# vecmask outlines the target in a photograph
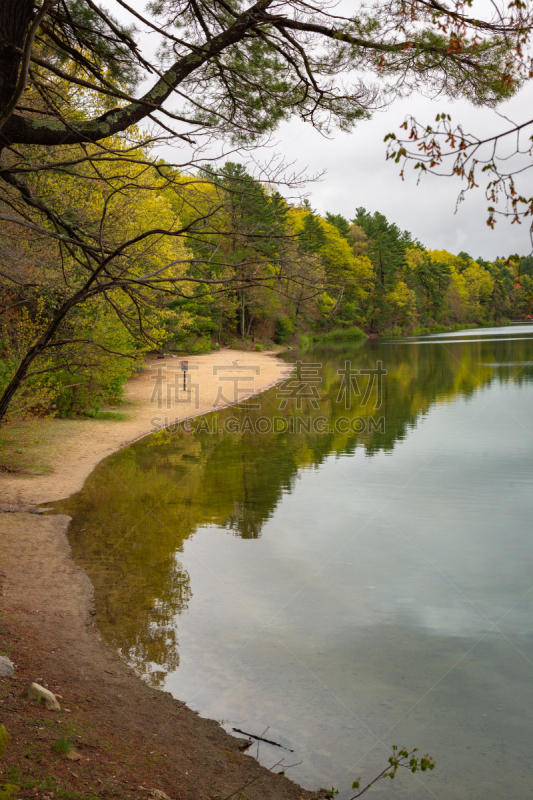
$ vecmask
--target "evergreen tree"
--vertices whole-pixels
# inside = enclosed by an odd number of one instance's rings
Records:
[[[432,261],[425,253],[411,271],[412,280],[418,296],[419,306],[427,314],[434,316],[443,308],[446,298],[446,291],[450,282],[451,270],[448,264]]]
[[[405,259],[407,247],[413,243],[411,235],[407,230],[402,232],[395,223],[389,223],[383,214],[376,212],[372,215],[363,207],[356,208],[356,215],[352,222],[363,230],[369,241],[368,254],[375,267],[379,283],[383,291],[390,287],[399,271],[405,266]]]
[[[328,212],[326,215],[326,220],[331,224],[335,226],[339,232],[344,238],[349,239],[350,233],[350,224],[348,220],[339,214],[333,214]]]

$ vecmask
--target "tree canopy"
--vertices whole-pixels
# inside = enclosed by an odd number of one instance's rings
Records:
[[[523,3],[510,3],[505,13],[481,20],[469,15],[467,6],[458,0],[448,5],[422,0],[398,0],[376,5],[353,4],[346,15],[323,0],[313,2],[264,0],[249,4],[233,0],[155,0],[142,15],[123,0],[111,0],[109,10],[91,0],[4,0],[0,13],[3,46],[0,51],[0,96],[2,140],[6,145],[25,144],[54,146],[99,141],[152,118],[170,127],[169,135],[196,136],[199,130],[228,136],[234,140],[251,141],[274,129],[281,120],[295,114],[324,130],[336,123],[346,130],[378,105],[415,87],[491,105],[512,93],[520,79],[520,48],[531,24]],[[109,105],[103,113],[92,114],[58,98],[57,80],[96,91]],[[157,36],[160,45],[157,57],[146,57],[135,35],[139,24]],[[40,115],[24,98],[28,84],[38,86],[42,102]],[[138,96],[134,94],[142,76],[148,74],[151,85]],[[178,107],[172,110],[164,104],[170,98]]]

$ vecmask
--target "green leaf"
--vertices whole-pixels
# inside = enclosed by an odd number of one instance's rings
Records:
[[[11,738],[4,725],[0,725],[0,757],[3,757]]]
[[[358,789],[360,786],[360,782],[358,781],[354,781],[352,784],[352,789]]]
[[[0,785],[0,800],[8,800],[20,791],[20,787],[16,785],[8,784]]]

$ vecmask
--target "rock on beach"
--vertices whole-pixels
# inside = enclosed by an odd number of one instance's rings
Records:
[[[43,701],[47,709],[56,711],[60,711],[60,705],[55,696],[52,692],[36,683],[32,682],[28,688],[26,695],[29,700],[35,700],[39,702]]]
[[[0,656],[0,677],[12,677],[14,673],[14,665],[9,658],[4,656]]]

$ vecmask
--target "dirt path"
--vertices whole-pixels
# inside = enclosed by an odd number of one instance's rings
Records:
[[[244,742],[227,735],[216,722],[201,718],[169,694],[148,688],[133,671],[102,643],[92,622],[92,587],[84,571],[73,562],[66,535],[68,517],[6,512],[0,514],[0,655],[8,655],[16,665],[15,677],[0,679],[0,721],[13,736],[0,775],[24,788],[21,795],[45,800],[107,797],[142,798],[157,788],[176,800],[228,800],[245,794],[246,800],[309,800],[325,795],[307,792],[280,774],[269,772],[239,748]],[[99,460],[126,443],[148,433],[153,411],[148,402],[154,386],[149,372],[132,381],[128,394],[132,411],[128,421],[64,421],[59,433],[52,436],[50,452],[58,454],[54,474],[39,477],[9,476],[3,480],[11,492],[10,499],[28,503],[61,498],[80,488],[85,477]],[[240,360],[240,354],[230,350],[223,355],[201,356],[201,401],[207,411],[210,401],[208,386],[216,393],[219,381],[212,381],[214,365]],[[61,698],[62,711],[54,712],[24,700],[22,691],[33,679],[45,684]],[[252,385],[260,390],[280,378],[280,362],[260,354],[245,354],[246,363],[261,364],[260,380]],[[72,762],[53,748],[61,734],[75,744],[78,760]]]

